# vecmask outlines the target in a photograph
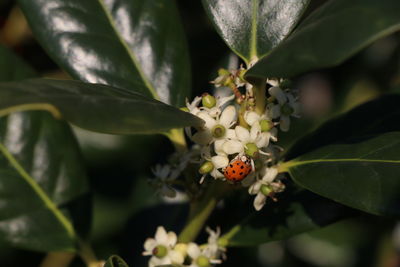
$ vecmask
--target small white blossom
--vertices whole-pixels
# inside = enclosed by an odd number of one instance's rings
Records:
[[[212,252],[206,249],[202,249],[195,243],[189,243],[187,249],[187,253],[192,260],[191,264],[188,266],[193,267],[202,267],[207,266],[211,264],[217,264],[222,263],[220,259],[214,258],[216,257],[210,253]]]
[[[215,97],[216,101],[216,102],[215,106],[211,108],[203,107],[199,108],[203,111],[206,111],[211,117],[215,118],[219,116],[221,114],[223,106],[230,101],[232,101],[233,100],[235,96],[233,95],[225,97]]]
[[[272,104],[268,105],[270,115],[273,119],[280,118],[280,129],[285,132],[289,130],[290,124],[290,116],[298,117],[300,113],[300,104],[290,92],[285,92],[279,87],[275,86],[270,88],[269,89],[269,94],[274,97],[275,97],[278,103],[276,104]]]
[[[261,132],[261,129],[259,123],[254,123],[249,132],[249,130],[241,126],[236,126],[235,129],[237,139],[227,140],[223,145],[223,150],[227,155],[238,153],[243,154],[247,145],[251,143],[256,145],[260,149],[264,147],[268,146],[271,136],[271,132]]]
[[[180,174],[182,170],[181,169],[181,168],[176,169],[172,169],[170,165],[168,164],[163,165],[157,164],[154,169],[152,169],[153,174],[155,175],[155,179],[151,180],[150,182],[155,188],[156,186],[156,192],[161,195],[164,196],[170,197],[172,198],[176,196],[176,192],[170,185],[170,183],[174,181]]]
[[[249,187],[249,194],[253,195],[257,195],[256,196],[254,200],[254,206],[257,211],[261,210],[262,208],[265,204],[267,197],[262,191],[262,187],[263,185],[268,186],[273,182],[276,177],[278,173],[278,169],[275,167],[271,167],[269,168],[265,167],[264,171],[263,169],[264,174],[261,179],[256,179],[255,183]]]
[[[228,132],[233,130],[230,128],[235,124],[236,116],[236,110],[234,105],[227,106],[222,112],[221,115],[216,118],[211,117],[208,113],[203,111],[196,115],[205,121],[204,128],[200,130],[192,136],[192,140],[197,143],[203,145],[207,145],[218,139],[222,139],[226,136],[232,134]],[[218,127],[221,131],[220,136],[216,136],[215,131]]]
[[[198,96],[197,95],[191,103],[190,104],[187,98],[186,101],[186,106],[190,113],[194,115],[196,115],[201,111],[199,107],[198,106],[202,99],[202,97]]]
[[[209,235],[207,245],[205,249],[208,250],[208,254],[211,255],[216,258],[221,254],[225,255],[224,254],[226,251],[225,247],[223,247],[218,244],[218,240],[220,236],[221,232],[220,227],[217,227],[215,232],[211,228],[207,227],[206,230]]]
[[[173,250],[173,248],[177,242],[177,237],[175,233],[171,231],[167,233],[163,226],[158,226],[157,230],[154,238],[147,238],[144,244],[144,248],[145,250],[142,254],[145,256],[152,256],[149,261],[148,266],[153,267],[158,265],[169,264],[182,264],[184,260],[182,254],[178,252]]]

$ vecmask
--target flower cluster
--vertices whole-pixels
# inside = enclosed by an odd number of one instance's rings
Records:
[[[183,243],[178,243],[176,234],[172,231],[168,232],[160,225],[157,230],[154,238],[149,238],[145,241],[144,246],[145,251],[141,254],[145,256],[151,256],[148,263],[149,267],[159,266],[157,265],[176,264],[181,266],[196,267],[209,267],[215,264],[222,263],[221,258],[224,254],[225,248],[218,243],[220,232],[218,227],[216,232],[207,227],[207,231],[209,234],[208,243],[200,246],[197,244],[192,242],[187,244]]]
[[[219,75],[213,82],[216,87],[227,86],[233,90],[233,95],[221,98],[207,94],[197,97],[191,102],[187,102],[186,107],[190,113],[199,117],[205,121],[204,126],[196,129],[189,128],[185,131],[193,142],[201,146],[201,154],[202,162],[199,172],[203,175],[200,181],[201,183],[208,174],[215,179],[231,179],[224,171],[236,159],[244,155],[251,160],[253,171],[241,184],[249,186],[249,194],[256,195],[254,206],[256,210],[260,210],[268,197],[275,200],[274,194],[284,191],[284,184],[279,180],[276,164],[278,159],[272,151],[276,151],[275,143],[278,139],[278,128],[283,131],[288,131],[290,126],[290,117],[298,117],[300,112],[299,104],[293,92],[289,88],[282,89],[283,80],[271,79],[267,80],[264,90],[268,93],[262,101],[255,99],[253,91],[261,88],[255,88],[243,79],[243,68],[234,71],[220,70]],[[258,101],[262,104],[261,108],[256,109]],[[244,94],[239,91],[241,87]]]

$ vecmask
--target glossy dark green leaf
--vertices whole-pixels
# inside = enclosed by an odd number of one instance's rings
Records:
[[[105,267],[129,267],[125,261],[120,257],[116,255],[111,255],[107,260],[104,266]]]
[[[389,94],[368,102],[357,107],[348,112],[328,121],[315,130],[301,138],[291,147],[285,155],[285,160],[290,160],[320,147],[332,144],[351,142],[363,136],[373,136],[392,131],[400,131],[400,124],[395,122],[400,121],[400,95],[394,94]]]
[[[0,119],[0,138],[1,142],[0,163],[0,223],[0,242],[4,242],[15,247],[39,251],[75,250],[76,232],[85,234],[90,221],[90,209],[87,195],[88,187],[85,172],[82,166],[83,160],[79,152],[78,146],[68,125],[60,121],[55,121],[47,112],[30,112],[16,113]],[[34,75],[34,71],[7,49],[0,48],[0,80],[4,81],[8,80],[26,78]],[[16,160],[12,165],[10,159]]]
[[[202,0],[207,13],[215,26],[219,34],[231,49],[247,63],[254,58],[260,58],[266,54],[273,48],[279,44],[292,30],[296,25],[308,4],[310,0],[284,0],[282,1],[270,0]]]
[[[297,189],[292,186],[286,189],[285,193],[278,195],[278,202],[270,202],[259,212],[254,212],[238,225],[237,231],[229,240],[229,246],[254,246],[271,241],[282,240],[303,232],[317,229],[355,214],[353,210],[303,189]]]
[[[113,0],[109,1],[99,0],[18,0],[37,39],[58,64],[76,78],[86,82],[107,84],[112,86],[134,91],[177,106],[181,106],[190,89],[190,70],[186,43],[176,7],[174,1],[154,0]]]
[[[372,0],[335,0],[328,2],[313,13],[299,25],[294,33],[269,54],[261,60],[248,71],[247,75],[254,77],[291,77],[310,70],[337,65],[367,46],[377,39],[392,33],[400,29],[400,2],[396,0],[384,0],[380,1]]]
[[[288,162],[283,163],[281,167],[283,171],[288,171],[296,183],[305,188],[318,194],[348,206],[378,215],[400,215],[400,181],[399,177],[400,169],[400,132],[389,132],[373,138],[345,143],[328,145],[302,155]]]
[[[53,112],[60,112],[63,118],[78,126],[89,130],[106,133],[119,134],[148,133],[157,133],[166,131],[173,128],[189,126],[201,126],[204,121],[188,113],[171,106],[136,93],[104,85],[84,83],[76,81],[55,80],[45,79],[37,79],[20,82],[0,83],[0,111],[9,108],[19,105],[33,104],[38,105],[39,110],[43,106],[39,103],[50,104],[56,107]]]

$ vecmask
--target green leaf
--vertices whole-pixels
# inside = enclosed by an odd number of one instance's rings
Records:
[[[43,79],[37,79],[20,82],[0,83],[0,114],[22,109],[47,109],[57,116],[61,114],[63,118],[78,126],[89,130],[106,133],[119,134],[148,133],[161,133],[173,128],[189,126],[202,126],[202,120],[188,113],[153,99],[145,97],[139,94],[105,85],[84,83],[76,81],[70,81]]]
[[[105,267],[128,267],[127,263],[120,257],[116,255],[111,255],[107,260],[104,266]]]
[[[384,0],[380,1],[372,0],[337,0],[333,1],[329,1],[313,13],[299,25],[294,33],[269,54],[252,67],[248,72],[246,76],[257,77],[292,77],[301,73],[315,69],[338,65],[379,38],[390,34],[400,29],[400,2],[396,0]]]
[[[300,156],[290,161],[283,163],[280,167],[282,171],[288,171],[296,183],[305,188],[318,194],[348,206],[378,215],[400,215],[400,197],[398,193],[400,189],[400,179],[397,178],[400,171],[400,132],[390,132],[362,141],[355,141],[347,143],[328,145]]]
[[[20,5],[37,39],[55,61],[75,78],[86,82],[107,84],[112,86],[134,91],[176,106],[182,106],[184,99],[189,94],[190,82],[190,71],[187,47],[179,17],[174,1],[154,0],[149,1],[137,0],[115,0],[111,1],[97,0],[18,0]]]
[[[266,242],[286,239],[297,234],[317,229],[355,214],[353,210],[305,190],[289,186],[285,192],[277,196],[278,202],[269,201],[261,211],[257,212],[253,211],[249,216],[233,229],[233,231],[225,237],[229,238],[228,246],[255,246]]]
[[[393,94],[389,94],[368,102],[357,107],[348,112],[328,121],[312,132],[297,141],[288,151],[285,155],[285,160],[290,160],[320,147],[336,143],[345,143],[351,142],[362,136],[375,136],[384,133],[394,131],[400,131],[400,124],[395,122],[400,121],[400,95]]]
[[[286,0],[282,1],[268,0],[261,1],[257,0],[203,0],[203,4],[209,16],[220,35],[230,48],[248,64],[253,58],[261,58],[282,41],[292,30],[296,25],[308,4],[310,0]]]
[[[89,225],[90,208],[86,193],[88,189],[85,171],[82,166],[83,160],[79,152],[78,146],[68,125],[59,121],[55,121],[49,114],[42,112],[23,112],[0,118],[0,203],[0,242],[4,242],[15,247],[39,251],[75,250],[76,233],[85,234]],[[34,71],[20,59],[12,54],[8,49],[1,47],[0,52],[0,80],[8,80],[26,78],[34,75]]]

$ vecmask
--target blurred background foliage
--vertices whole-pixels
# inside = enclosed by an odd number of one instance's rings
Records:
[[[92,243],[99,258],[106,258],[112,254],[117,254],[124,258],[130,266],[145,266],[147,259],[141,256],[143,242],[147,236],[152,236],[158,225],[164,225],[167,229],[177,231],[183,226],[187,211],[187,205],[160,200],[146,181],[152,176],[151,167],[158,163],[165,163],[173,148],[166,138],[160,135],[114,136],[94,133],[75,128],[75,132],[82,147],[91,184],[94,205],[91,236]],[[400,225],[393,219],[363,215],[356,218],[348,219],[313,232],[298,235],[285,241],[277,241],[251,248],[229,248],[227,261],[221,266],[400,266]],[[291,131],[281,135],[281,143],[286,149],[295,140],[328,119],[366,101],[388,92],[400,92],[400,32],[376,42],[338,67],[326,69],[302,75],[294,80],[294,88],[299,89],[301,100],[304,106],[304,117],[300,120],[296,120]],[[217,68],[224,64],[229,56],[229,49],[214,30],[203,10],[200,1],[187,1],[179,0],[178,4],[185,28],[189,44],[193,75],[192,96],[212,90],[209,81],[215,77]],[[46,54],[33,37],[21,12],[17,7],[14,0],[1,0],[0,5],[0,43],[12,50],[35,69],[42,77],[69,78]],[[15,249],[0,244],[0,266],[38,266],[44,254]],[[324,2],[320,0],[312,2],[307,13]],[[215,227],[218,220],[210,219],[209,225]],[[74,266],[81,266],[80,259],[75,259]],[[7,66],[1,66],[1,71],[7,71]]]

